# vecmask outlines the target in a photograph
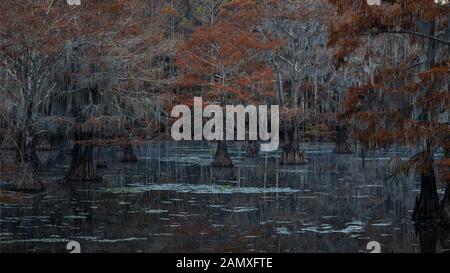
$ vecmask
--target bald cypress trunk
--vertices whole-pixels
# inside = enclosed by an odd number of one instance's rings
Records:
[[[447,184],[446,190],[439,209],[439,222],[440,226],[447,228],[450,228],[450,184]]]
[[[107,164],[106,161],[101,158],[101,148],[99,147],[97,147],[96,156],[96,165],[98,169],[100,169],[107,168]]]
[[[438,215],[439,211],[439,202],[436,184],[436,180],[433,165],[433,155],[431,145],[427,139],[427,148],[424,152],[423,166],[425,166],[421,172],[421,191],[419,197],[416,198],[415,208],[413,214],[413,221],[423,221],[435,219]],[[435,62],[437,45],[436,41],[432,39],[428,39],[428,44],[426,48],[426,60],[423,65],[425,70],[429,70]],[[435,19],[430,20],[419,24],[420,27],[428,34],[434,37],[435,31]],[[427,114],[426,111],[420,115],[419,120],[424,122],[428,122]]]
[[[233,167],[233,165],[232,161],[229,156],[228,149],[226,142],[227,141],[219,141],[217,147],[215,158],[212,164],[213,167]]]
[[[440,226],[447,228],[450,228],[450,180],[449,182],[447,178],[447,184],[443,199],[442,199],[439,210],[439,222]],[[445,150],[445,157],[448,159],[450,156],[450,148],[446,147]],[[450,17],[449,19],[449,29],[450,27]]]
[[[425,224],[423,225],[415,225],[415,230],[416,234],[419,238],[420,249],[421,253],[435,253],[437,248],[438,238],[438,234],[435,225]]]
[[[344,125],[337,125],[335,129],[336,131],[336,144],[335,148],[334,153],[341,154],[350,154],[352,153],[351,148],[351,146],[348,139],[348,130],[346,126]]]
[[[247,149],[246,147],[246,152],[247,156],[252,157],[257,157],[259,155],[260,145],[259,141],[253,140],[249,141],[248,140]]]
[[[420,193],[416,200],[414,211],[412,217],[414,221],[425,221],[435,219],[438,215],[439,204],[439,200],[437,191],[435,174],[431,160],[427,160],[428,164],[426,169],[422,170],[421,175],[421,182]]]
[[[132,145],[131,144],[128,144],[124,147],[122,159],[121,161],[124,162],[137,162],[138,160],[135,154],[134,155],[134,150]]]
[[[36,165],[30,162],[26,161],[24,163],[20,163],[18,167],[17,172],[12,181],[11,189],[14,191],[24,191],[29,192],[40,191],[44,190],[42,182],[37,170]]]
[[[16,141],[17,139],[18,148],[16,153],[16,157],[17,167],[16,174],[12,181],[11,189],[14,191],[29,191],[31,192],[45,190],[43,185],[38,171],[38,167],[39,163],[36,153],[36,143],[30,128],[26,125],[26,129],[22,130],[17,136]]]
[[[296,129],[291,129],[293,130],[285,130],[285,142],[283,146],[282,147],[282,155],[280,164],[286,165],[295,164],[305,164],[306,162],[305,155],[304,157],[304,152],[300,150]]]
[[[94,163],[93,154],[93,149],[92,145],[83,145],[78,143],[73,146],[71,162],[69,171],[65,179],[69,181],[84,182],[97,182],[102,180],[97,171],[97,167]]]

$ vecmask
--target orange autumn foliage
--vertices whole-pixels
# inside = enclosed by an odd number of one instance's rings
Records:
[[[384,2],[381,6],[368,6],[365,1],[331,0],[340,15],[334,24],[330,26],[331,30],[329,45],[334,51],[335,63],[339,66],[351,65],[352,58],[363,49],[370,53],[364,57],[371,60],[376,59],[379,65],[372,75],[363,74],[360,83],[349,88],[340,117],[353,121],[355,137],[368,148],[385,147],[396,144],[417,148],[424,153],[419,168],[424,170],[423,164],[432,164],[429,156],[441,149],[448,154],[450,134],[449,122],[450,100],[450,59],[449,52],[450,42],[438,34],[449,30],[450,3],[437,3],[433,0],[409,0]],[[410,49],[404,49],[402,58],[389,55],[389,50],[376,54],[367,38],[377,39],[378,45],[381,41],[393,45],[403,39],[412,45]],[[444,158],[443,163],[449,162]]]
[[[232,1],[224,6],[219,18],[214,25],[205,25],[198,28],[179,50],[176,61],[180,72],[179,87],[184,88],[191,88],[199,92],[207,99],[224,103],[230,100],[245,102],[261,101],[269,96],[273,96],[273,75],[269,66],[262,56],[278,44],[269,40],[255,30],[261,22],[258,13],[258,4],[254,1]]]

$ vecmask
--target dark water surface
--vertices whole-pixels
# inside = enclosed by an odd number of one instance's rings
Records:
[[[367,243],[373,240],[381,242],[382,252],[404,252],[445,251],[449,243],[448,235],[434,230],[416,229],[410,219],[411,210],[420,184],[412,178],[399,179],[394,182],[384,182],[388,160],[395,155],[406,156],[400,149],[367,154],[366,168],[362,169],[362,159],[356,155],[333,155],[333,144],[302,144],[308,155],[309,164],[301,166],[279,166],[279,154],[273,153],[254,159],[245,158],[244,147],[230,146],[230,152],[236,167],[232,169],[214,169],[209,166],[214,154],[214,144],[159,142],[139,145],[135,148],[139,163],[120,163],[121,152],[118,147],[103,148],[100,157],[107,161],[108,168],[100,170],[105,181],[98,183],[67,183],[63,178],[68,169],[69,157],[62,151],[40,152],[46,191],[38,194],[3,192],[0,210],[1,238],[0,251],[5,252],[66,252],[67,241],[75,240],[81,243],[81,252],[366,252]]]

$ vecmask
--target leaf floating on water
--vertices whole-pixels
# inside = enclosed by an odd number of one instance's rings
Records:
[[[85,219],[88,217],[81,215],[70,215],[68,216],[64,216],[64,218],[69,219]]]
[[[158,209],[148,209],[144,211],[146,212],[145,213],[149,214],[153,214],[166,213],[168,212],[168,210]]]
[[[275,232],[280,235],[291,235],[292,233],[285,227],[277,227],[276,229],[275,227]]]
[[[234,207],[230,209],[222,208],[223,211],[237,213],[248,212],[255,211],[259,210],[257,208],[249,207]]]
[[[385,222],[387,223],[380,222],[382,223],[377,223],[371,224],[371,226],[378,227],[384,227],[392,225],[390,222]]]

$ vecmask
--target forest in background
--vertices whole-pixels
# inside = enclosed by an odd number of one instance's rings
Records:
[[[106,145],[120,145],[123,149],[123,161],[136,162],[132,144],[142,140],[170,139],[170,110],[177,104],[192,104],[194,96],[201,96],[206,104],[278,104],[281,110],[280,132],[282,144],[281,164],[307,164],[307,159],[298,144],[302,141],[336,141],[335,153],[362,153],[396,145],[409,148],[416,153],[408,160],[392,159],[393,171],[387,179],[411,173],[421,177],[421,188],[412,217],[419,222],[437,219],[442,226],[450,226],[450,185],[440,201],[437,191],[437,183],[449,183],[450,19],[450,5],[447,1],[423,0],[400,0],[382,1],[382,6],[369,6],[365,0],[147,0],[82,1],[81,6],[68,6],[65,0],[3,0],[0,4],[0,139],[2,150],[0,172],[16,191],[43,190],[36,153],[40,149],[52,149],[68,142],[72,160],[65,180],[93,182],[103,179],[97,173],[96,151]],[[234,164],[228,154],[226,141],[218,142],[213,167],[229,167]],[[259,142],[249,141],[247,151],[248,156],[257,156]]]

